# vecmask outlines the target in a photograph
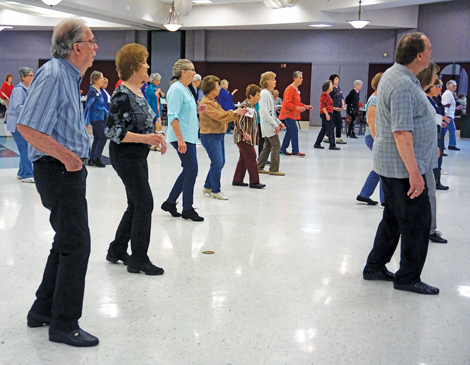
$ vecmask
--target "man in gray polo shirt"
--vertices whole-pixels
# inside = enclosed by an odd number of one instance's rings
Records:
[[[385,72],[379,84],[377,98],[376,129],[377,134],[374,143],[374,171],[381,176],[385,202],[384,214],[377,231],[373,247],[362,275],[365,280],[378,280],[393,281],[395,289],[424,294],[438,294],[440,290],[422,282],[420,276],[426,259],[431,221],[431,212],[427,188],[424,176],[425,171],[432,168],[436,158],[437,149],[435,124],[428,122],[435,119],[435,112],[422,89],[416,75],[428,66],[432,52],[429,39],[421,33],[410,33],[403,36],[397,46],[395,64]],[[385,265],[390,262],[401,236],[400,269],[394,274],[388,271]]]

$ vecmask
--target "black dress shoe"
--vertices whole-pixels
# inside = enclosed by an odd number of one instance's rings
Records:
[[[41,327],[45,325],[49,325],[51,318],[49,317],[39,315],[34,313],[30,311],[27,316],[27,323],[28,327],[34,328]]]
[[[150,262],[144,264],[137,267],[137,266],[128,265],[126,270],[130,273],[138,273],[143,272],[147,275],[162,275],[164,272],[164,270],[154,265]]]
[[[457,146],[449,146],[448,149],[451,150],[459,151],[461,149],[456,147]]]
[[[442,156],[443,154],[443,156],[447,156],[449,155],[443,152]]]
[[[378,203],[378,202],[360,195],[359,194],[356,198],[357,201],[364,202],[368,204],[369,205],[377,205]]]
[[[189,219],[193,221],[197,221],[199,222],[204,220],[204,218],[198,215],[198,214],[193,208],[189,210],[183,210],[182,213],[182,218],[187,219]]]
[[[380,270],[382,271],[377,271],[369,269],[364,269],[363,274],[364,281],[365,280],[376,280],[389,281],[393,281],[394,275],[394,274],[385,268],[386,269]]]
[[[80,328],[72,331],[60,331],[51,327],[49,329],[49,340],[53,342],[64,343],[71,346],[78,347],[88,347],[97,345],[99,342],[98,338],[88,333]]]
[[[354,134],[350,134],[349,137],[354,139],[358,139],[358,137]]]
[[[161,205],[161,209],[168,212],[174,217],[181,217],[181,213],[177,212],[176,204],[168,203],[170,202],[166,201]]]
[[[324,147],[319,144],[314,144],[314,146],[312,147],[319,149],[324,149]]]
[[[248,183],[240,182],[232,182],[232,185],[235,186],[244,186],[244,187],[249,185]]]
[[[435,243],[439,243],[444,244],[448,243],[448,240],[447,240],[443,238],[441,232],[437,231],[434,232],[436,233],[434,233],[429,236],[429,240],[430,240]]]
[[[436,184],[436,190],[447,190],[450,188],[447,186],[445,186],[441,184]]]
[[[102,168],[103,168],[107,166],[100,160],[102,159],[98,159],[94,160],[94,166]]]
[[[265,187],[266,185],[267,184],[255,183],[251,184],[250,182],[249,187],[251,188],[260,189]]]
[[[123,262],[124,265],[127,265],[129,260],[129,254],[126,252],[119,254],[115,254],[113,250],[110,248],[108,251],[106,258],[106,260],[115,264],[119,261],[119,260]]]
[[[400,290],[412,292],[420,294],[432,295],[436,295],[439,293],[439,289],[435,287],[433,287],[423,282],[418,282],[420,283],[405,285],[407,284],[394,284],[394,288],[398,290]]]
[[[340,150],[340,148],[335,146],[331,146],[330,145],[329,150]]]

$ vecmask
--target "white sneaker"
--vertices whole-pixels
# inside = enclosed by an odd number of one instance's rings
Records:
[[[211,195],[212,190],[204,187],[202,190],[203,195],[207,194],[210,195]]]
[[[27,178],[21,179],[21,182],[28,183],[35,183],[35,181],[33,177],[29,177],[31,178]]]
[[[17,175],[16,178],[19,180],[23,179],[20,177],[22,176]]]
[[[447,175],[448,173],[446,171],[442,170],[441,171],[441,175]]]
[[[228,200],[228,197],[224,196],[222,192],[217,192],[219,193],[211,193],[211,197],[214,199],[224,200]]]

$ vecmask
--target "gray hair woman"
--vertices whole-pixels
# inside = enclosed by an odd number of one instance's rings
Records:
[[[345,101],[347,105],[347,113],[351,120],[348,127],[347,137],[357,139],[357,136],[355,134],[355,122],[359,115],[359,105],[360,95],[359,93],[362,87],[363,83],[361,80],[354,80],[354,88],[350,92],[346,98]]]
[[[26,67],[22,67],[18,71],[21,81],[17,86],[15,86],[11,94],[10,100],[9,115],[6,128],[12,135],[18,148],[20,155],[19,169],[16,177],[22,181],[20,182],[34,183],[32,162],[28,159],[28,144],[16,127],[18,118],[21,112],[28,93],[28,89],[34,75],[33,73],[33,69]]]
[[[162,128],[161,122],[160,99],[165,97],[165,93],[162,92],[161,88],[158,87],[161,81],[161,75],[158,73],[152,73],[149,77],[149,84],[145,91],[147,97],[147,101],[152,109],[155,113],[157,117],[157,121],[155,127],[156,131],[160,131]],[[151,150],[160,150],[155,146],[151,146]]]

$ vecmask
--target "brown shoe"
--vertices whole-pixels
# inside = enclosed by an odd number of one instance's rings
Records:
[[[269,174],[269,172],[263,169],[261,169],[257,171],[261,174]]]
[[[285,173],[279,172],[281,171],[278,171],[274,172],[269,172],[269,175],[281,176],[285,176]]]

